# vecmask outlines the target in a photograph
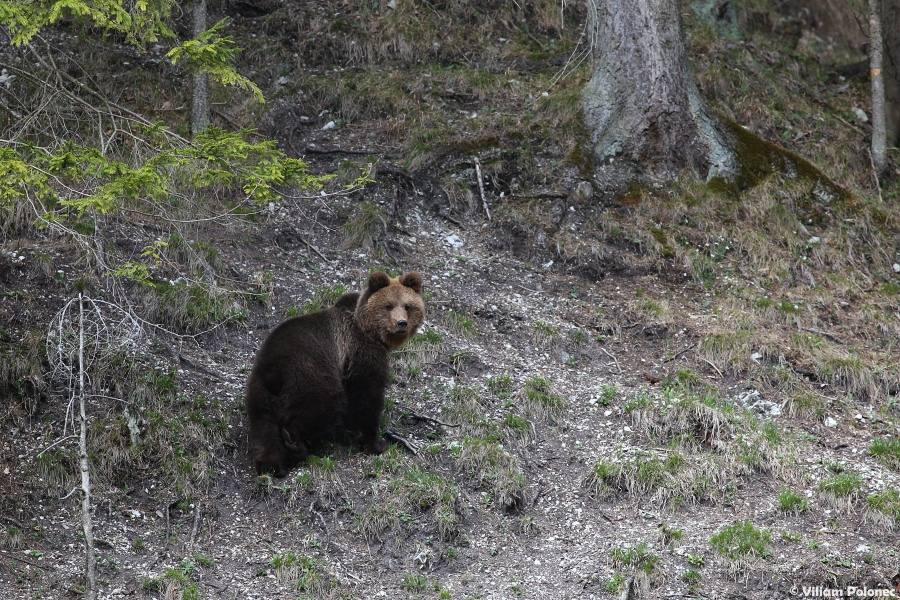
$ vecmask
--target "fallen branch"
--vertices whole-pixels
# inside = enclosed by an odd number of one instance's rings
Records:
[[[691,350],[697,346],[697,341],[695,343],[689,346],[677,353],[669,359],[665,359],[662,363],[667,363],[676,360],[681,356]]]
[[[402,410],[408,415],[418,420],[434,423],[434,424],[447,427],[453,428],[461,426],[458,424],[451,424],[443,422],[435,418],[420,414],[416,412],[411,409],[403,407]]]
[[[707,359],[703,358],[702,360],[705,362],[716,371],[720,378],[724,378],[724,376],[717,366],[715,366],[712,362]]]
[[[800,327],[801,330],[807,332],[812,333],[823,336],[830,339],[836,343],[843,344],[843,342],[837,335],[824,331],[812,328]]]
[[[621,367],[617,358],[604,348],[600,347],[601,351],[603,352],[614,361],[616,367],[620,375],[623,371]]]
[[[418,455],[418,447],[414,444],[405,438],[401,436],[392,430],[385,430],[385,436],[389,439],[398,443],[406,448],[410,453],[414,455]]]
[[[319,519],[327,536],[329,534],[329,530],[326,522],[324,518],[321,513],[315,510],[315,498],[311,503],[309,508],[310,512],[316,515]]]

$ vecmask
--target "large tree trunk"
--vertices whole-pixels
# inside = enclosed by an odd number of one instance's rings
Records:
[[[736,166],[731,140],[712,116],[698,92],[687,58],[677,0],[588,0],[593,49],[594,72],[583,93],[584,121],[591,132],[594,155],[601,161],[626,161],[644,175],[654,179],[672,179],[687,168],[707,178],[734,174]]]
[[[193,76],[193,88],[191,122],[191,130],[194,135],[208,128],[210,121],[209,94],[208,75],[197,71]],[[194,0],[193,7],[193,34],[195,38],[202,34],[207,28],[207,0]]]

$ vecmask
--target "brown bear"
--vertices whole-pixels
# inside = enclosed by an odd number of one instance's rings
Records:
[[[345,293],[331,309],[286,320],[274,329],[261,347],[247,385],[246,397],[250,447],[257,473],[273,473],[281,478],[321,443],[335,440],[343,431],[358,435],[361,448],[377,455],[386,449],[387,443],[379,434],[385,389],[388,382],[388,354],[415,334],[425,317],[421,274],[412,272],[395,279],[382,272],[370,274],[366,290],[361,293]]]

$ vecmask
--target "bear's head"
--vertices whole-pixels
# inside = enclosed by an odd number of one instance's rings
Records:
[[[422,323],[425,315],[424,304],[421,296],[422,286],[422,278],[419,273],[411,272],[393,279],[381,271],[370,274],[366,290],[360,295],[356,309],[356,318],[359,325],[368,335],[379,340],[389,348],[397,348],[414,335]]]

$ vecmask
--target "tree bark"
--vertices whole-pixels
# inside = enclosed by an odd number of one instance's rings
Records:
[[[900,0],[882,0],[881,21],[884,45],[883,79],[885,88],[886,112],[885,116],[886,142],[888,146],[900,147]]]
[[[624,161],[652,179],[673,179],[687,168],[707,178],[734,175],[737,166],[730,137],[711,114],[699,93],[688,61],[677,0],[588,0],[589,23],[593,52],[594,72],[583,93],[585,122],[591,133],[594,156],[601,161]]]
[[[207,129],[210,123],[209,93],[208,74],[198,72],[193,75],[192,111],[191,116],[191,130],[194,135]],[[207,28],[207,0],[194,0],[193,7],[193,34],[195,38],[202,34]]]
[[[884,172],[886,164],[886,136],[885,95],[882,60],[883,52],[883,42],[881,18],[881,0],[869,0],[870,70],[872,113],[872,132],[871,145],[872,161],[877,176]]]

